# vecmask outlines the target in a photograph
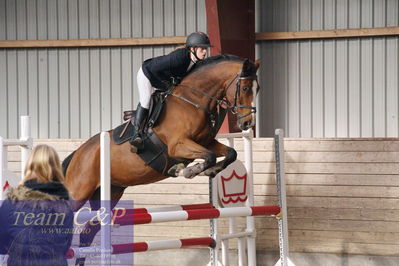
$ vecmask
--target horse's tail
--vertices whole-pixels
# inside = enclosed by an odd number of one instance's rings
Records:
[[[66,157],[62,163],[62,167],[64,176],[66,175],[67,169],[76,151],[72,152],[71,154]]]

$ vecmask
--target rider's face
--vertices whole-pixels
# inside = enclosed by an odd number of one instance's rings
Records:
[[[207,47],[194,47],[196,48],[191,48],[193,52],[195,52],[198,58],[201,60],[205,59],[205,58],[207,54]]]
[[[202,60],[203,59],[206,57],[207,53],[207,47],[196,47],[196,50],[198,58]]]

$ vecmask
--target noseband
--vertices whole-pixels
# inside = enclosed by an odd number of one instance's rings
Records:
[[[229,84],[226,88],[226,93],[229,88],[234,81],[235,79],[236,81],[236,88],[234,98],[234,102],[232,106],[228,101],[226,101],[228,108],[233,114],[237,114],[238,113],[237,109],[241,108],[242,109],[247,109],[251,110],[250,112],[244,115],[238,116],[239,120],[246,117],[256,113],[256,107],[244,105],[237,105],[237,99],[239,99],[241,91],[240,81],[243,80],[249,80],[256,81],[257,86],[258,86],[258,82],[256,74],[249,76],[240,76],[240,74],[237,74]]]

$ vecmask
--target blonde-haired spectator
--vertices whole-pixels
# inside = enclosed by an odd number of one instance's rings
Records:
[[[29,158],[24,172],[24,176],[20,185],[14,189],[10,189],[6,199],[0,208],[0,254],[9,254],[8,265],[41,266],[50,266],[67,265],[65,255],[71,245],[73,222],[73,215],[68,192],[63,184],[64,178],[59,158],[55,150],[51,147],[47,145],[38,145],[33,150]]]

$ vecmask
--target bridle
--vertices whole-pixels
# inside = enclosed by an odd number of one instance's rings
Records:
[[[219,107],[226,109],[234,114],[238,114],[238,109],[248,109],[252,111],[244,115],[237,116],[239,120],[255,113],[256,113],[256,107],[244,105],[237,105],[237,102],[240,96],[241,90],[240,80],[250,80],[255,81],[257,86],[259,86],[256,74],[249,76],[242,76],[242,72],[236,74],[226,87],[224,95],[226,95],[229,88],[230,88],[234,81],[236,81],[234,101],[232,105],[225,96],[223,99],[219,99],[200,90],[194,87],[188,85],[182,84],[178,85],[181,86],[186,87],[190,89],[203,95],[211,100],[216,102]],[[201,106],[198,104],[184,97],[179,95],[173,94],[172,90],[169,95],[176,97],[194,106],[198,109],[202,110],[209,114],[213,115],[213,113],[206,108]]]
[[[229,111],[230,111],[234,114],[237,114],[238,112],[237,110],[241,108],[242,109],[247,109],[251,110],[250,112],[244,115],[238,116],[238,120],[239,120],[255,113],[256,113],[256,107],[244,105],[237,105],[237,99],[239,99],[241,91],[241,87],[240,82],[242,80],[251,80],[256,82],[257,87],[259,86],[256,74],[249,76],[242,76],[241,73],[235,76],[226,88],[226,90],[225,94],[226,96],[228,90],[232,83],[236,80],[236,87],[234,97],[234,103],[232,104],[228,102],[227,98],[226,97],[226,101]]]

